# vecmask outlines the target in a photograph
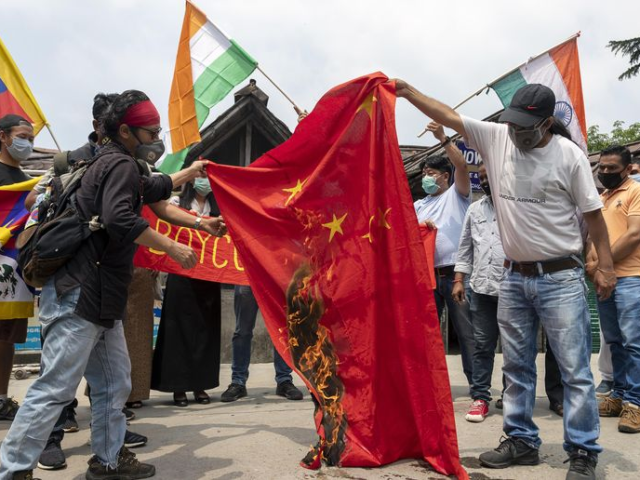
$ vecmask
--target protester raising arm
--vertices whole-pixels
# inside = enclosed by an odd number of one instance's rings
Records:
[[[454,130],[466,138],[466,133],[462,119],[459,114],[450,107],[439,101],[426,96],[404,81],[400,79],[393,79],[396,83],[396,96],[400,98],[405,98],[427,116],[436,122]]]
[[[616,284],[617,280],[612,258],[607,228],[600,209],[582,214],[587,224],[589,236],[597,255],[598,262],[597,266],[593,272],[593,280],[599,299],[602,300],[609,298]]]
[[[214,236],[220,237],[226,234],[227,229],[222,217],[196,217],[173,205],[166,201],[150,204],[149,206],[158,217],[174,225],[198,229],[202,230]]]
[[[430,122],[427,128],[441,144],[445,151],[449,159],[455,168],[454,175],[454,185],[457,191],[461,196],[466,197],[470,194],[471,185],[466,162],[462,153],[445,133],[442,125],[436,122]]]

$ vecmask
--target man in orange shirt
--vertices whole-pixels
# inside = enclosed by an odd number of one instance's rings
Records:
[[[601,196],[604,207],[602,211],[608,231],[617,280],[617,284],[611,297],[598,303],[602,333],[611,350],[614,384],[611,395],[603,399],[599,406],[599,416],[604,417],[619,417],[618,431],[629,433],[640,433],[640,294],[640,208],[640,184],[630,178],[631,168],[631,154],[627,148],[620,146],[612,146],[601,153],[598,177],[603,186],[607,189]],[[595,254],[591,252],[587,266],[587,272],[593,273]]]

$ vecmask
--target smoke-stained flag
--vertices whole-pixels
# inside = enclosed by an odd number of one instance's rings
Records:
[[[27,119],[33,124],[35,135],[46,125],[47,121],[22,75],[1,39],[0,41],[0,117],[9,114],[17,114]]]
[[[303,377],[317,404],[315,419],[320,440],[303,461],[305,467],[317,468],[322,460],[334,466],[378,466],[404,458],[422,458],[439,472],[469,478],[460,464],[448,373],[429,275],[429,269],[395,133],[395,86],[380,72],[341,85],[326,94],[289,140],[245,168],[210,164],[209,175],[217,201],[238,249],[270,334],[281,355]]]
[[[15,245],[16,237],[22,230],[29,216],[24,204],[26,197],[40,179],[39,177],[19,183],[0,187],[0,307],[0,319],[27,318],[33,316],[34,310],[33,294],[21,278],[16,259],[18,251]]]
[[[555,116],[567,127],[573,139],[587,153],[587,131],[577,42],[577,38],[572,38],[526,63],[495,83],[489,85],[498,95],[504,107],[508,107],[515,92],[524,85],[534,83],[542,84],[552,89],[556,97],[556,103]]]
[[[205,14],[187,0],[185,13],[169,100],[169,132],[165,139],[169,154],[157,165],[160,170],[168,174],[178,171],[182,166],[190,146],[200,141],[200,130],[208,117],[210,110],[230,92],[233,88],[248,77],[257,68],[257,62],[242,49],[234,40],[230,40],[225,34],[206,18]]]

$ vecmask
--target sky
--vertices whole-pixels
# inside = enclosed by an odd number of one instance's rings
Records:
[[[639,37],[640,1],[540,0],[533,2],[469,0],[429,1],[425,0],[315,0],[194,0],[211,21],[242,46],[297,104],[310,111],[321,96],[335,85],[375,71],[406,80],[427,95],[453,105],[496,78],[580,31],[579,47],[587,125],[599,124],[601,132],[608,132],[617,119],[629,124],[640,121],[640,77],[621,82],[616,79],[628,66],[627,58],[617,57],[605,46],[609,40]],[[116,92],[134,88],[146,92],[161,112],[165,130],[167,126],[168,99],[184,11],[185,0],[3,0],[0,10],[0,36],[28,82],[63,149],[73,149],[84,143],[91,128],[92,97],[98,92]],[[401,98],[397,106],[397,126],[400,145],[431,145],[436,142],[429,134],[416,138],[429,120]],[[297,117],[290,104],[258,71],[253,73],[259,87],[270,96],[269,108],[293,130]],[[497,96],[492,92],[480,95],[461,107],[460,112],[480,119],[502,108]],[[232,94],[214,108],[210,121],[227,109],[233,102]],[[36,139],[36,146],[50,148],[55,146],[45,129]]]

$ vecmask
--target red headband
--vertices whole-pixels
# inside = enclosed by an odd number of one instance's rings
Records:
[[[121,120],[121,124],[126,124],[132,127],[140,127],[160,124],[160,117],[156,108],[150,100],[143,101],[134,105],[129,108]]]

